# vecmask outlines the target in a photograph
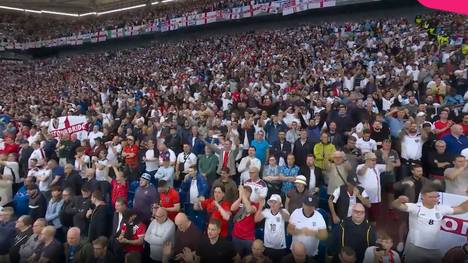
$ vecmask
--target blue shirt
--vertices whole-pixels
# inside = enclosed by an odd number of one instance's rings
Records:
[[[447,153],[454,154],[460,154],[463,149],[468,148],[468,139],[465,135],[461,135],[458,139],[451,134],[447,134],[449,135],[445,135],[442,139],[446,142],[446,149]]]
[[[279,174],[287,177],[291,177],[299,175],[300,168],[296,165],[292,166],[294,167],[288,167],[287,165],[279,167]],[[284,181],[283,180],[282,187],[282,193],[287,194],[289,191],[290,190],[294,188],[294,182]]]
[[[269,146],[268,142],[266,140],[262,140],[260,141],[255,139],[251,142],[251,146],[255,147],[256,149],[256,158],[258,158],[260,160],[261,164],[265,164],[266,160],[266,151],[268,150]]]
[[[392,137],[398,137],[401,131],[404,126],[405,120],[396,118],[389,116],[390,117],[386,117],[385,119],[389,126],[390,132]]]

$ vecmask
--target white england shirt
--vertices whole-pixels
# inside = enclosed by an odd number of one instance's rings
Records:
[[[376,164],[374,168],[368,168],[363,176],[358,176],[358,181],[359,179],[360,184],[366,191],[369,196],[369,200],[372,204],[381,202],[381,191],[380,174],[384,171],[386,166],[381,164]],[[356,171],[360,170],[364,163],[357,166]]]
[[[264,232],[264,243],[265,247],[275,249],[282,249],[286,248],[285,222],[280,212],[275,215],[272,214],[271,209],[266,209],[261,212],[265,219]],[[285,213],[289,214],[286,209],[282,209]]]
[[[431,209],[425,207],[420,203],[416,204],[412,203],[406,203],[407,211],[409,214],[409,230],[407,239],[407,243],[409,242],[418,247],[429,249],[438,249],[438,242],[440,242],[439,235],[443,217],[454,213],[453,208],[443,205],[437,205]]]
[[[314,230],[321,230],[326,229],[326,224],[322,215],[318,211],[314,211],[313,215],[310,217],[306,217],[303,212],[303,208],[297,208],[292,214],[290,218],[289,223],[294,225],[296,229],[301,229],[306,228]],[[302,235],[294,235],[291,240],[294,242],[298,241],[303,243],[306,249],[307,255],[312,256],[317,255],[318,251],[319,240],[315,237]]]

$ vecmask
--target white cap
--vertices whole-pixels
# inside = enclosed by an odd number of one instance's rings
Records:
[[[294,183],[298,183],[300,184],[307,185],[307,180],[305,176],[303,175],[300,175],[296,176],[296,179]]]
[[[278,203],[282,204],[282,200],[280,196],[281,195],[276,194],[272,194],[269,199],[268,202],[268,204],[273,201],[277,202]]]

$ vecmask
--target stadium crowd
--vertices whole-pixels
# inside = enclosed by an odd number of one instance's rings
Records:
[[[440,45],[422,28],[402,18],[336,24],[332,23],[170,42],[156,42],[150,47],[19,62],[0,62],[2,81],[0,88],[1,123],[0,180],[0,262],[326,262],[399,262],[403,252],[406,262],[459,262],[466,260],[466,245],[453,248],[443,256],[438,246],[438,235],[443,216],[468,212],[468,201],[452,208],[438,204],[438,192],[467,196],[468,189],[468,123],[467,58],[456,45]],[[86,115],[89,129],[86,138],[79,140],[76,134],[63,134],[57,138],[49,131],[59,116]],[[431,14],[436,21],[453,21],[454,28],[462,28],[464,23],[450,14]],[[389,235],[389,224],[398,225],[398,235]]]
[[[267,0],[258,0],[254,1],[240,0],[204,0],[196,1],[190,0],[188,1],[172,1],[158,4],[143,8],[99,16],[92,17],[70,18],[59,18],[51,16],[30,14],[24,14],[20,15],[16,12],[4,12],[0,13],[0,41],[9,42],[17,42],[21,43],[31,41],[46,40],[63,37],[71,36],[79,33],[83,34],[97,32],[103,29],[107,30],[129,26],[145,24],[152,22],[156,19],[167,19],[218,10],[222,10],[250,4],[268,2]]]

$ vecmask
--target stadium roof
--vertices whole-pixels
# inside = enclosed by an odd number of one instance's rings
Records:
[[[78,14],[84,14],[92,12],[99,12],[129,7],[144,4],[151,4],[151,1],[145,0],[2,0],[0,2],[0,6],[7,7],[22,9],[31,10],[36,10],[38,11],[43,10],[55,12],[62,12]]]

